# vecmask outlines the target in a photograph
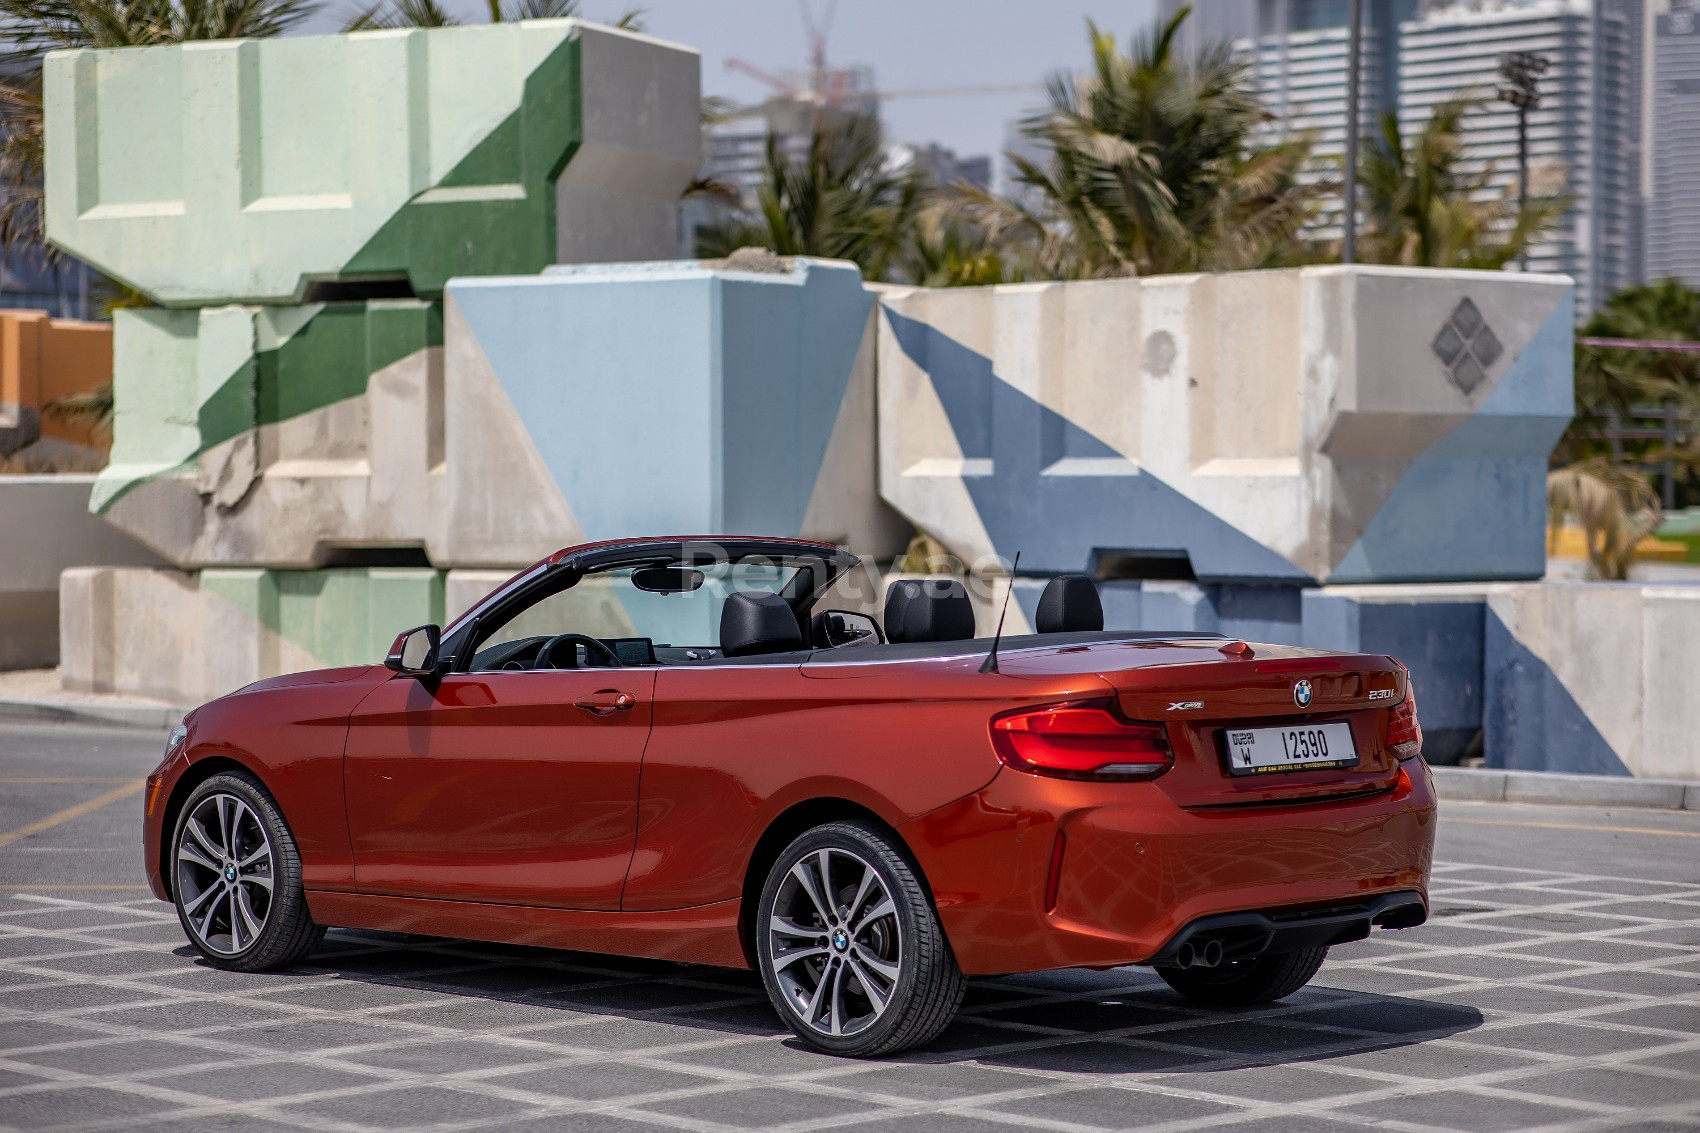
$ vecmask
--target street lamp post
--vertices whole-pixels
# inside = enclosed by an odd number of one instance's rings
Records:
[[[1529,174],[1527,122],[1529,112],[1538,107],[1540,102],[1539,79],[1550,67],[1550,59],[1536,53],[1517,51],[1501,53],[1499,57],[1500,84],[1498,90],[1498,98],[1516,108],[1518,127],[1518,193],[1519,219],[1527,206]],[[1526,243],[1519,258],[1522,270],[1529,269]]]
[[[1350,264],[1356,261],[1357,166],[1360,125],[1361,49],[1362,29],[1361,0],[1349,0],[1348,73],[1343,200],[1344,212],[1341,263]]]

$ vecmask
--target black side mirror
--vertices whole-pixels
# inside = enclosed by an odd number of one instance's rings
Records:
[[[424,625],[405,631],[397,637],[385,661],[385,665],[393,671],[403,675],[421,677],[435,675],[438,666],[441,630],[437,625]]]
[[[884,644],[884,639],[877,622],[867,615],[857,612],[838,610],[828,610],[817,613],[812,619],[811,636],[815,646],[825,648],[853,645]]]

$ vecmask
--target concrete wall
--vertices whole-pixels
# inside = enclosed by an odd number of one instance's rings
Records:
[[[692,49],[575,20],[541,20],[490,25],[52,53],[44,69],[47,228],[54,244],[167,306],[198,306],[236,302],[301,303],[315,280],[402,280],[418,295],[439,295],[450,275],[535,271],[556,260],[630,259],[670,253],[676,242],[675,201],[700,163],[698,55]]]
[[[93,508],[179,566],[228,565],[314,568],[345,548],[423,548],[434,527],[432,482],[442,477],[444,439],[441,302],[422,300],[373,300],[289,307],[227,306],[192,310],[152,309],[117,312],[116,443],[92,499]]]
[[[1024,568],[1042,572],[1094,569],[1104,557],[1180,561],[1202,581],[1287,584],[1536,578],[1543,573],[1545,457],[1571,415],[1571,283],[1564,277],[1372,267],[1320,267],[1281,271],[942,290],[880,288],[880,488],[886,500],[967,561],[1022,552]]]
[[[95,466],[103,462],[110,440],[92,425],[41,412],[48,404],[67,396],[92,392],[112,378],[112,328],[108,323],[50,318],[44,310],[0,310],[0,455],[25,463],[74,463]]]
[[[1489,763],[1497,767],[1689,779],[1700,779],[1700,680],[1694,662],[1700,654],[1700,586],[1657,586],[1628,583],[1568,582],[1508,589],[1488,595],[1485,642],[1485,723]]]
[[[448,399],[457,409],[448,427],[444,544],[431,561],[455,566],[522,565],[539,557],[539,546],[635,535],[704,532],[798,535],[846,543],[861,553],[883,557],[899,552],[912,532],[876,495],[872,302],[854,265],[798,258],[755,273],[708,263],[661,263],[552,269],[542,276],[456,280],[449,289],[446,314]]]
[[[267,676],[323,667],[381,662],[396,633],[418,624],[443,621],[443,572],[426,569],[339,569],[319,571],[274,571],[234,568],[186,572],[169,569],[74,568],[62,573],[60,594],[61,680],[69,689],[148,696],[180,704],[197,704]]]
[[[55,475],[0,475],[0,669],[51,667],[59,662],[60,650],[59,627],[59,577],[64,568],[86,564],[155,565],[161,562],[147,548],[88,512],[88,501],[95,477],[86,473]]]

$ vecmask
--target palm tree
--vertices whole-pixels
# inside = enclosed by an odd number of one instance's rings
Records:
[[[462,23],[437,0],[377,0],[371,6],[357,11],[346,21],[343,31],[356,31],[389,28],[452,26]],[[582,16],[579,0],[501,0],[486,0],[488,19],[493,23],[539,19],[572,18]],[[614,25],[630,31],[643,31],[640,9],[630,9]]]
[[[1482,103],[1467,94],[1436,106],[1427,122],[1407,142],[1394,111],[1382,118],[1378,136],[1369,139],[1359,173],[1366,200],[1366,230],[1359,239],[1360,258],[1365,261],[1430,267],[1502,269],[1551,229],[1571,201],[1560,190],[1531,195],[1526,205],[1519,207],[1514,185],[1495,193],[1490,185],[1497,172],[1492,163],[1471,163],[1463,131],[1464,117]]]
[[[961,185],[952,192],[958,214],[981,226],[996,240],[1022,247],[1036,275],[1056,278],[1110,276],[1268,266],[1293,257],[1298,234],[1330,187],[1300,177],[1312,154],[1308,138],[1261,142],[1255,137],[1272,119],[1251,89],[1247,67],[1225,43],[1208,48],[1189,60],[1180,59],[1175,39],[1191,8],[1182,8],[1172,18],[1135,37],[1124,55],[1113,36],[1088,22],[1093,64],[1085,77],[1057,73],[1047,83],[1047,107],[1024,123],[1023,135],[1041,144],[1047,155],[1041,162],[1010,153],[1026,201],[1005,199]]]
[[[318,8],[318,0],[0,0],[0,41],[8,45],[0,57],[14,72],[0,83],[0,249],[8,254],[45,248],[42,184],[44,145],[40,66],[46,52],[60,48],[145,46],[203,40],[277,36],[302,22]]]
[[[780,154],[776,136],[769,135],[764,158],[763,178],[753,215],[738,215],[698,230],[696,254],[705,258],[723,258],[742,246],[763,247],[781,256],[804,255],[850,260],[858,264],[867,278],[886,278],[896,267],[899,253],[921,206],[922,179],[916,171],[894,169],[888,160],[878,121],[869,115],[851,115],[839,123],[818,125],[811,135],[808,150],[799,162]]]
[[[1659,527],[1662,517],[1658,500],[1643,472],[1600,456],[1551,471],[1548,480],[1549,542],[1566,523],[1573,521],[1581,528],[1592,573],[1598,579],[1621,581],[1627,579],[1637,544]]]
[[[1609,442],[1606,432],[1635,406],[1660,405],[1691,421],[1700,420],[1700,355],[1667,351],[1578,345],[1576,351],[1576,414],[1555,450],[1555,460],[1576,465],[1599,460],[1613,460],[1623,467],[1656,466],[1669,461],[1679,481],[1700,471],[1700,434],[1691,428],[1679,431],[1674,447],[1661,440]],[[1700,292],[1674,278],[1617,291],[1582,327],[1581,337],[1668,342],[1700,342]]]

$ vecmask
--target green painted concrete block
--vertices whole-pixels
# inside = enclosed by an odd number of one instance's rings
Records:
[[[54,244],[167,306],[305,302],[315,281],[404,281],[416,295],[439,295],[450,275],[529,273],[559,259],[618,259],[670,254],[676,243],[672,209],[699,160],[698,57],[689,49],[575,20],[544,20],[492,25],[52,53],[44,68],[47,228]],[[575,159],[586,166],[582,177],[563,176]]]
[[[399,299],[283,307],[230,306],[185,310],[151,308],[119,310],[114,317],[115,428],[112,460],[99,476],[89,505],[100,513],[138,483],[183,471],[204,453],[248,433],[366,393],[371,377],[391,364],[443,343],[442,305],[439,301]]]
[[[276,638],[294,664],[315,663],[328,666],[366,664],[381,661],[398,632],[423,623],[442,623],[444,616],[444,572],[422,568],[350,568],[303,571],[211,567],[200,572],[200,587],[255,623],[253,631]]]

